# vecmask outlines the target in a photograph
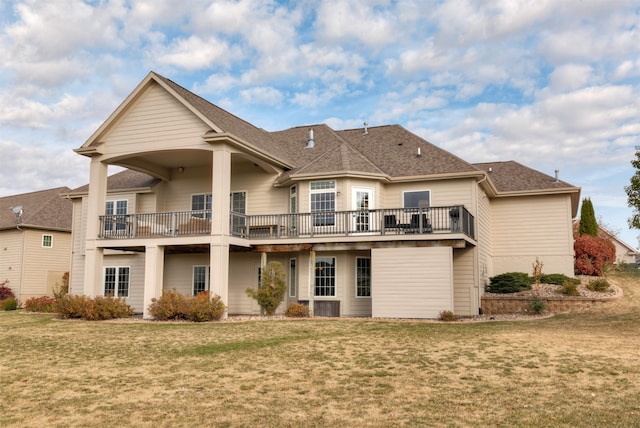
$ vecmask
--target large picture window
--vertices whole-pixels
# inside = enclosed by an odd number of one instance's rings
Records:
[[[336,207],[335,203],[336,195],[336,182],[332,180],[330,181],[326,181],[310,182],[310,212],[313,213],[313,218],[314,226],[335,226],[335,211]]]
[[[195,296],[201,292],[209,290],[210,278],[210,270],[209,266],[193,266],[193,281],[192,279],[193,287],[193,295]]]
[[[123,297],[129,297],[129,287],[130,267],[105,267],[104,272],[104,296]]]
[[[315,264],[315,296],[322,297],[334,297],[336,296],[335,257],[317,257]]]
[[[408,191],[403,193],[403,208],[420,208],[422,209],[430,207],[430,191],[426,190],[422,190],[420,191]]]
[[[362,258],[358,257],[356,260],[356,297],[371,297],[371,258]]]

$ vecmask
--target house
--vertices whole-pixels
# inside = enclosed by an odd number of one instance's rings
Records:
[[[598,225],[598,236],[601,238],[606,239],[612,242],[615,248],[615,265],[629,264],[633,264],[637,263],[637,260],[640,255],[640,251],[629,244],[620,239],[616,234],[605,227]],[[580,219],[579,218],[573,222],[573,229],[574,239],[578,236]]]
[[[577,211],[580,188],[512,161],[472,164],[395,125],[335,130],[324,124],[307,125],[270,133],[222,109],[152,71],[76,152],[90,159],[90,185],[68,193],[74,204],[74,238],[70,291],[91,296],[110,294],[126,298],[129,304],[149,318],[148,304],[168,288],[192,295],[206,289],[220,296],[231,314],[258,314],[259,306],[244,291],[258,285],[262,266],[271,261],[281,262],[287,273],[288,289],[286,302],[306,302],[315,315],[420,318],[436,318],[443,309],[462,315],[477,314],[484,288],[490,276],[507,271],[529,271],[537,256],[549,271],[573,275],[572,220]],[[108,166],[125,167],[125,171],[109,176]]]
[[[21,302],[31,297],[39,297],[45,295],[52,295],[54,288],[65,285],[70,268],[71,252],[72,202],[59,196],[70,191],[66,186],[46,190],[9,196],[0,198],[0,282],[8,281],[7,285]]]

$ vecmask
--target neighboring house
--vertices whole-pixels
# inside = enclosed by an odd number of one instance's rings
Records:
[[[615,260],[615,264],[619,265],[622,264],[628,264],[637,263],[637,260],[640,255],[640,251],[636,248],[633,247],[622,240],[614,233],[610,231],[606,228],[598,225],[598,236],[602,238],[610,240],[614,245],[616,253]],[[574,238],[578,236],[579,226],[579,219],[574,221],[573,228]]]
[[[71,292],[91,296],[109,294],[125,297],[134,308],[148,316],[148,304],[168,288],[192,295],[206,289],[221,296],[230,314],[257,314],[260,308],[244,291],[259,284],[260,268],[270,261],[281,261],[287,273],[288,289],[286,302],[308,302],[315,315],[420,318],[436,318],[443,309],[462,315],[477,315],[482,294],[490,276],[507,271],[530,271],[537,256],[548,271],[573,275],[572,219],[578,210],[579,188],[514,162],[471,164],[396,125],[336,131],[321,123],[274,132],[265,131],[212,104],[166,78],[151,72],[77,151],[91,160],[89,186],[69,192],[74,202],[74,231]],[[110,164],[129,169],[107,178]]]
[[[55,286],[63,286],[70,270],[71,248],[72,204],[70,200],[61,198],[62,194],[68,193],[70,189],[66,187],[52,189],[4,197],[0,198],[0,281],[9,280],[8,285],[20,301],[45,295],[52,295]]]

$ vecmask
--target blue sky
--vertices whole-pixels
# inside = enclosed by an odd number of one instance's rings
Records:
[[[0,196],[60,186],[76,187],[88,182],[88,160],[74,153],[150,70],[156,71],[252,123],[269,130],[323,122],[340,129],[398,123],[435,144],[471,162],[514,160],[551,175],[559,168],[560,178],[582,188],[582,197],[591,197],[597,215],[626,242],[636,247],[638,231],[627,229],[626,219],[631,215],[624,189],[634,171],[630,164],[640,140],[640,3],[636,0],[494,0],[488,1],[368,0],[237,1],[109,0],[93,1],[57,0],[0,1]]]

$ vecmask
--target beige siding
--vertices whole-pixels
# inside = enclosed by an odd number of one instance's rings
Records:
[[[193,295],[193,266],[210,266],[210,258],[208,253],[202,254],[173,254],[165,255],[164,276],[164,289],[171,290],[175,288],[177,292],[190,296]],[[214,281],[214,273],[211,271],[211,280]]]
[[[571,223],[571,210],[570,197],[565,195],[524,197],[498,198],[491,201],[493,260],[493,275],[511,271],[530,272],[537,256],[544,265],[543,272],[548,273],[560,273],[573,276],[573,243]]]
[[[476,267],[475,259],[477,250],[473,247],[463,249],[453,249],[453,271],[454,293],[454,307],[453,311],[458,315],[463,315],[468,316],[477,314],[479,305],[478,290],[475,271]]]
[[[413,183],[408,183],[390,184],[385,187],[383,200],[385,205],[380,208],[399,208],[403,207],[403,192],[410,191],[430,190],[431,206],[440,206],[463,205],[474,214],[474,192],[475,180],[469,179],[450,180],[432,181]]]
[[[110,155],[159,151],[165,149],[191,148],[203,145],[202,136],[209,128],[196,116],[176,99],[157,84],[153,84],[132,103],[123,116],[106,134],[102,139],[105,143],[103,147],[108,150]]]
[[[281,188],[273,188],[273,182],[276,176],[266,173],[261,169],[248,162],[238,162],[233,164],[231,179],[231,192],[246,192],[246,213],[251,215],[262,214],[280,214],[289,212],[289,187]]]
[[[20,296],[21,282],[21,276],[23,268],[24,240],[23,232],[16,230],[6,230],[0,231],[0,282],[8,281],[7,286],[12,289],[16,296]]]
[[[25,300],[31,297],[37,297],[45,295],[51,295],[52,290],[47,287],[49,275],[54,272],[68,272],[70,268],[71,248],[71,234],[67,232],[56,232],[37,230],[25,230],[25,254],[22,286],[21,288],[20,299]],[[52,236],[53,247],[49,248],[42,247],[42,240],[44,234]],[[59,282],[62,283],[62,275],[60,275]]]
[[[372,249],[372,317],[429,318],[437,318],[442,310],[453,310],[453,292],[452,249],[448,247],[435,247],[431,248],[412,248]]]
[[[102,270],[101,278],[104,278],[104,267],[130,267],[129,290],[129,297],[124,300],[133,308],[135,312],[140,313],[144,310],[143,304],[144,300],[144,295],[145,257],[144,253],[134,254],[123,253],[121,254],[108,254],[105,250],[104,262]],[[100,295],[104,294],[104,281],[100,286]]]
[[[489,284],[489,279],[493,272],[492,257],[492,236],[491,231],[492,227],[491,208],[490,201],[487,195],[482,189],[478,189],[478,206],[476,218],[476,234],[478,253],[478,270],[480,293],[484,293],[484,287]]]
[[[248,288],[256,288],[258,284],[258,269],[260,266],[261,255],[257,253],[232,253],[230,256],[229,277],[228,312],[231,314],[260,314],[260,308],[256,301],[248,297],[245,290]]]

